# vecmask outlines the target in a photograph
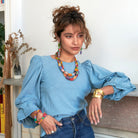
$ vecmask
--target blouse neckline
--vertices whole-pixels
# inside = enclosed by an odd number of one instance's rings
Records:
[[[62,64],[74,64],[75,62],[76,61],[70,62],[61,61],[64,63]],[[50,56],[52,55],[47,56],[52,60],[57,62],[58,61]]]

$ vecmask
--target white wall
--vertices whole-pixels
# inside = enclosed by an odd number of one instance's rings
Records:
[[[138,1],[136,0],[77,0],[39,0],[41,1],[35,0],[22,0],[22,30],[25,36],[25,41],[29,43],[29,45],[37,49],[37,51],[29,53],[22,57],[21,61],[23,65],[22,70],[23,74],[25,74],[31,58],[34,54],[43,55],[55,54],[57,47],[57,43],[53,42],[53,39],[51,34],[52,26],[53,26],[52,21],[52,10],[58,6],[67,4],[74,5],[80,5],[81,11],[85,14],[87,25],[90,31],[92,38],[92,43],[87,50],[83,50],[83,55],[79,56],[78,57],[81,62],[89,58],[92,62],[104,67],[112,71],[120,71],[126,73],[131,79],[133,83],[138,83],[138,23],[138,7],[137,9]]]

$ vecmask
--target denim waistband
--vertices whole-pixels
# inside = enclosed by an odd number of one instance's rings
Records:
[[[74,115],[69,117],[62,118],[59,122],[61,122],[63,124],[69,124],[73,121],[75,121],[75,122],[84,120],[86,118],[86,114],[84,109],[82,110],[81,110]]]

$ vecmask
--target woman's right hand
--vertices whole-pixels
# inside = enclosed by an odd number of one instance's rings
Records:
[[[56,119],[49,115],[48,114],[40,124],[44,130],[45,130],[46,134],[51,134],[53,130],[55,133],[56,129],[56,125],[61,126],[62,126],[62,123],[58,122]]]

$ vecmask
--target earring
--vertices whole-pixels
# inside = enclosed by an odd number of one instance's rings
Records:
[[[82,54],[82,48],[81,46],[80,54]]]
[[[61,46],[59,42],[58,44],[58,57],[60,57],[61,50]]]

